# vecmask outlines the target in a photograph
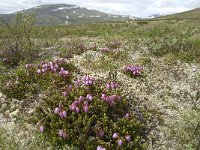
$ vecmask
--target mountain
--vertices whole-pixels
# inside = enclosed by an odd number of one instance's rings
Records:
[[[163,14],[159,13],[155,14],[154,14],[148,17],[149,18],[155,18],[159,17],[164,16]]]
[[[197,8],[189,11],[181,12],[183,13],[178,13],[170,15],[163,16],[156,18],[158,19],[177,20],[191,20],[195,21],[200,20],[200,8]]]
[[[10,14],[4,14],[0,15],[6,22],[10,23],[14,22],[17,13],[29,14],[33,13],[36,14],[37,21],[36,24],[39,25],[59,25],[74,24],[78,24],[91,23],[107,21],[121,21],[131,19],[135,19],[128,16],[124,16],[108,14],[99,11],[93,10],[91,10],[74,5],[62,4],[55,4],[53,5],[43,5],[35,7],[21,11]]]

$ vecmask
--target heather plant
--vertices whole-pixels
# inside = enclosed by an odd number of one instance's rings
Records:
[[[132,65],[128,65],[124,68],[123,72],[127,75],[132,78],[133,77],[137,77],[142,76],[142,72],[143,70],[141,66]]]
[[[27,64],[24,66],[20,66],[16,69],[15,69],[13,73],[10,73],[1,77],[2,81],[1,82],[1,91],[6,95],[9,97],[14,98],[21,100],[25,98],[30,94],[39,94],[42,90],[46,90],[47,89],[51,86],[58,87],[66,84],[70,81],[72,76],[69,72],[71,70],[79,72],[78,71],[72,63],[68,63],[63,60],[58,60],[60,61],[50,62],[42,62],[41,64],[35,65],[31,64]],[[68,70],[65,69],[67,68]]]
[[[146,122],[149,115],[145,111],[138,115],[137,112],[131,111],[129,108],[127,99],[122,94],[120,86],[116,81],[110,80],[105,82],[86,75],[82,77],[75,77],[74,80],[56,88],[52,85],[47,90],[43,92],[44,96],[41,101],[36,107],[33,119],[38,129],[45,141],[48,141],[55,148],[61,148],[67,145],[81,149],[141,149],[143,148],[142,144],[146,136]]]

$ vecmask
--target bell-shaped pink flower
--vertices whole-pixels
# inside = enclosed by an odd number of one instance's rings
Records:
[[[67,137],[67,136],[66,132],[63,132],[62,136],[65,140]]]
[[[107,83],[106,85],[106,89],[109,90],[111,89],[111,87],[110,83]]]
[[[78,114],[80,110],[79,107],[76,107],[75,111],[76,111]]]
[[[122,146],[123,142],[121,139],[117,139],[119,140],[117,141],[119,146]]]
[[[125,138],[129,143],[131,139],[131,136],[130,135],[126,135]]]
[[[56,112],[56,114],[60,112],[60,107],[56,107],[54,111],[55,114]]]
[[[82,103],[83,102],[85,98],[82,96],[79,97],[79,102]]]
[[[90,101],[92,101],[93,98],[91,94],[87,94],[87,97],[86,98]]]
[[[101,147],[103,146],[98,146],[96,150],[106,150],[106,148]]]
[[[66,118],[66,114],[67,114],[65,110],[61,112],[63,113],[62,114],[64,118]]]
[[[114,133],[112,137],[113,137],[113,139],[119,138],[119,137],[118,133]]]
[[[88,113],[89,109],[89,108],[86,104],[84,107],[83,105],[83,109],[85,113]]]
[[[59,114],[60,118],[64,118],[62,111],[60,111]]]
[[[124,117],[124,118],[128,119],[130,115],[129,113],[126,113]]]
[[[59,132],[59,136],[61,136],[62,137],[64,132],[62,128]]]
[[[37,73],[40,74],[41,72],[40,68],[39,70],[38,68]]]
[[[101,97],[102,100],[106,100],[106,94],[103,93]]]
[[[41,133],[45,132],[44,131],[44,126],[40,126],[39,128]]]
[[[63,93],[63,96],[67,96],[67,92],[66,91],[61,93]]]

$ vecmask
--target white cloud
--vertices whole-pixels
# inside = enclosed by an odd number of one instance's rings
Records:
[[[180,12],[188,10],[195,8],[200,7],[200,0],[189,0],[185,1],[181,0],[139,0],[141,1],[135,0],[78,0],[80,1],[74,0],[58,0],[54,1],[50,0],[1,0],[0,5],[0,13],[9,13],[36,6],[38,5],[45,4],[59,3],[74,4],[91,9],[94,9],[109,13],[116,14],[127,15],[138,16],[142,17],[151,15],[155,13],[161,13],[168,14]]]

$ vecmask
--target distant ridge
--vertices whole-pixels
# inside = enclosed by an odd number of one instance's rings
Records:
[[[162,16],[155,19],[162,19],[177,20],[200,20],[200,8],[196,8],[196,9],[191,10],[180,13],[178,13],[170,15]]]
[[[112,21],[122,21],[132,19],[136,19],[133,17],[125,16],[109,14],[105,13],[95,10],[91,10],[74,5],[62,4],[54,4],[52,5],[44,5],[38,6],[28,9],[10,14],[0,14],[0,18],[1,16],[6,22],[10,23],[14,22],[17,13],[29,14],[32,13],[36,14],[37,18],[37,20],[36,24],[39,25],[59,25],[76,24],[93,23],[97,22]]]

